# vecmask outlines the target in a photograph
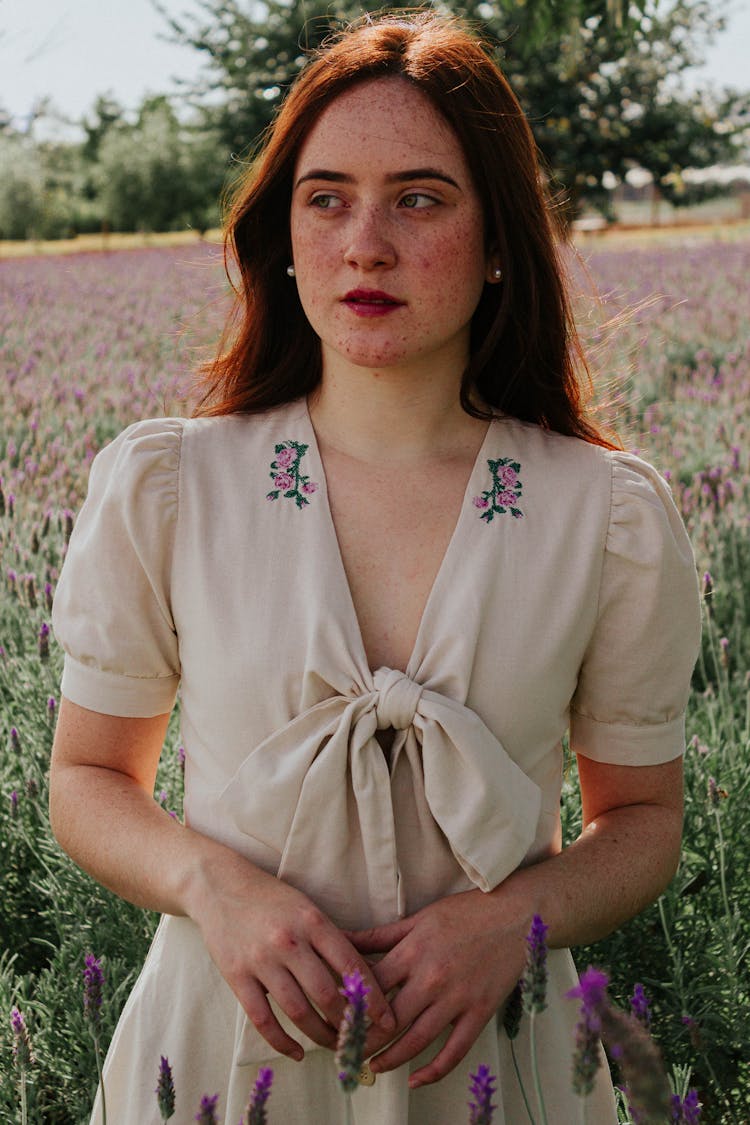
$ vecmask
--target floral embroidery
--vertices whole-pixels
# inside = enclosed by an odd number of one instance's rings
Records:
[[[523,518],[523,513],[517,505],[521,498],[522,483],[518,476],[521,469],[520,463],[509,458],[489,459],[487,463],[493,478],[492,487],[472,499],[476,508],[481,510],[481,519],[490,522],[496,514],[505,514],[508,510],[514,518]]]
[[[273,481],[274,489],[267,493],[267,500],[277,500],[280,495],[294,500],[299,509],[309,504],[308,497],[318,490],[319,485],[301,472],[301,463],[309,445],[292,441],[285,441],[275,445],[275,458],[271,463],[269,475]]]

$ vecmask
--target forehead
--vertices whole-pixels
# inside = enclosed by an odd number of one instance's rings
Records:
[[[407,80],[399,77],[389,77],[365,81],[346,91],[329,104],[314,124],[301,147],[297,162],[298,174],[310,167],[338,168],[355,163],[366,166],[392,166],[392,170],[399,168],[439,162],[466,176],[468,172],[463,151],[455,133],[427,96]]]

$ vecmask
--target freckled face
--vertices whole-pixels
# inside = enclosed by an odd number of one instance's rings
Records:
[[[338,97],[321,115],[303,145],[295,171],[291,215],[291,236],[297,288],[305,313],[322,342],[324,373],[336,365],[382,368],[448,365],[459,377],[469,357],[470,322],[485,284],[493,280],[485,251],[482,209],[458,139],[425,95],[401,78],[369,80]]]

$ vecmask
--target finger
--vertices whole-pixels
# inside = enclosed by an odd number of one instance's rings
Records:
[[[351,942],[360,953],[366,954],[370,953],[387,952],[407,936],[413,927],[413,918],[406,918],[395,922],[365,930],[347,932]]]
[[[412,1024],[403,1035],[370,1061],[371,1069],[375,1074],[395,1069],[415,1058],[428,1048],[449,1025],[449,1017],[434,1007],[430,1007],[423,1012]]]
[[[416,1070],[409,1078],[409,1087],[413,1089],[436,1082],[444,1077],[463,1060],[476,1040],[481,1028],[477,1023],[475,1017],[468,1014],[457,1021],[449,1038],[437,1054],[427,1065]]]
[[[343,976],[358,971],[369,991],[367,997],[368,1016],[372,1023],[392,1033],[396,1027],[396,1018],[379,982],[374,973],[373,969],[339,930],[332,933],[327,933],[314,945],[317,951],[334,971]]]
[[[330,1048],[335,1047],[337,1036],[337,1024],[333,1025],[325,1021],[312,1005],[305,992],[290,971],[281,968],[263,977],[263,983],[269,993],[292,1022],[297,1027],[314,1042],[320,1046]]]
[[[300,1062],[305,1055],[302,1046],[288,1035],[281,1026],[273,1012],[263,989],[257,981],[246,981],[241,993],[237,994],[248,1017],[256,1029],[275,1051]]]

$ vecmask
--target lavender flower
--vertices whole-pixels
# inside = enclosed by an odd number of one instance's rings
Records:
[[[350,1094],[357,1088],[359,1075],[362,1068],[366,1035],[370,1023],[367,1013],[367,995],[371,989],[365,985],[360,972],[356,970],[351,974],[344,974],[341,992],[347,1002],[339,1030],[335,1059],[338,1070],[339,1081],[344,1092]]]
[[[476,1074],[471,1074],[470,1093],[475,1100],[469,1103],[470,1115],[469,1125],[491,1125],[493,1114],[497,1106],[492,1104],[491,1100],[496,1092],[495,1084],[496,1080],[486,1065],[480,1064]]]
[[[661,1125],[668,1111],[670,1089],[658,1047],[639,1020],[605,1003],[601,1011],[602,1037],[609,1054],[618,1064],[624,1083],[631,1115],[638,1125]]]
[[[579,985],[567,992],[566,997],[581,1000],[579,1020],[576,1026],[576,1047],[573,1066],[573,1090],[581,1096],[588,1095],[593,1088],[594,1078],[601,1064],[599,1038],[602,1028],[602,1015],[607,1002],[607,988],[609,981],[607,974],[590,966],[579,978]]]
[[[166,1121],[175,1113],[175,1092],[172,1071],[167,1057],[161,1056],[159,1067],[158,1082],[156,1092],[158,1106],[162,1120]]]
[[[193,1119],[201,1125],[218,1125],[216,1111],[219,1095],[217,1094],[213,1096],[204,1095],[201,1100],[199,1111]]]
[[[515,1039],[519,1033],[521,1017],[523,1009],[523,994],[520,980],[511,993],[506,1003],[503,1021],[503,1026],[507,1036],[511,1041]]]
[[[50,629],[48,624],[43,622],[40,628],[38,640],[38,647],[40,660],[45,661],[49,659],[49,641]]]
[[[273,1069],[263,1066],[259,1071],[250,1099],[247,1116],[247,1125],[267,1125],[268,1119],[266,1109],[266,1104],[270,1095],[273,1078]]]
[[[634,990],[630,1001],[631,1011],[633,1016],[648,1032],[651,1024],[651,1009],[649,1000],[641,983],[635,983]]]
[[[22,1071],[34,1064],[34,1060],[30,1039],[23,1014],[17,1007],[12,1007],[10,1021],[13,1034],[13,1057],[15,1066]]]
[[[95,1036],[99,1033],[103,995],[104,977],[100,960],[91,953],[85,956],[85,966],[83,974],[84,980],[84,1014]]]
[[[14,753],[19,754],[21,751],[21,742],[19,733],[16,727],[14,725],[10,730],[10,736],[11,748]]]
[[[547,961],[547,947],[545,938],[548,928],[539,915],[534,915],[529,933],[526,938],[528,949],[526,968],[522,980],[523,1006],[527,1012],[542,1012],[546,1009]]]
[[[696,1089],[690,1089],[683,1100],[676,1094],[672,1096],[670,1104],[671,1112],[670,1121],[671,1125],[700,1125],[701,1108]]]
[[[10,814],[12,819],[15,819],[18,815],[19,796],[17,790],[12,790],[10,796]]]

